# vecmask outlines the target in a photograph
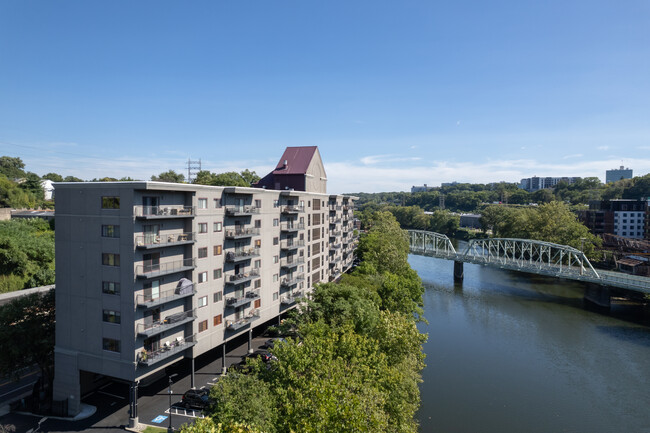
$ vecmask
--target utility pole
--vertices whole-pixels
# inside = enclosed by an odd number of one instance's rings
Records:
[[[444,210],[445,208],[445,196],[444,194],[440,194],[439,197],[439,206],[441,210]]]
[[[197,161],[192,161],[192,160],[188,158],[187,165],[187,177],[188,183],[192,183],[193,177],[191,176],[196,175],[197,175],[200,170],[201,172],[201,158]]]

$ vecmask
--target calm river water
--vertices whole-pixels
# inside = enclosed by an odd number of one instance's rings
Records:
[[[419,329],[430,336],[424,347],[427,357],[421,387],[422,405],[418,415],[422,432],[462,433],[558,432],[613,433],[650,432],[650,319],[644,318],[637,307],[614,306],[608,314],[585,308],[582,300],[583,286],[578,283],[466,264],[463,284],[453,282],[453,262],[411,255],[409,261],[425,283],[424,310],[428,324],[420,324]]]

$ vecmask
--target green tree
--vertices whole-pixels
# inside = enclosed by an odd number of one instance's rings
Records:
[[[63,181],[66,182],[83,182],[83,180],[74,176],[66,176]]]
[[[217,423],[211,418],[208,417],[204,418],[195,419],[191,424],[184,424],[181,428],[180,433],[268,433],[262,431],[255,427],[238,422],[226,423]]]
[[[161,172],[158,176],[152,175],[151,180],[154,181],[166,182],[175,183],[183,183],[185,179],[183,174],[177,173],[173,170],[169,170],[166,172]]]
[[[240,174],[243,179],[249,184],[249,186],[257,182],[261,179],[260,176],[257,175],[255,171],[249,171],[248,169],[244,169]]]
[[[22,158],[16,157],[2,156],[0,159],[0,174],[5,175],[8,179],[12,180],[19,179],[25,177],[25,173],[24,171],[25,165],[21,159]]]
[[[366,223],[369,227],[368,232],[361,235],[357,250],[357,254],[362,260],[371,264],[378,273],[388,272],[399,274],[405,271],[408,266],[407,259],[409,252],[409,246],[407,233],[400,228],[399,224],[391,213],[383,211],[384,212],[376,212],[371,215]]]
[[[194,180],[193,181],[194,184],[207,185],[215,185],[216,183],[216,175],[206,170],[202,170],[197,173],[197,174]]]
[[[235,172],[224,172],[226,173],[215,174],[214,181],[213,185],[222,186],[233,186],[250,187],[250,183],[245,180],[239,173]]]
[[[50,180],[54,182],[63,182],[63,177],[60,175],[56,173],[47,173],[41,178]]]

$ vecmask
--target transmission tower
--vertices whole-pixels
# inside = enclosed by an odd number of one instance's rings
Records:
[[[187,165],[187,173],[188,173],[187,177],[188,183],[192,183],[193,177],[193,175],[197,175],[200,170],[201,172],[201,160],[196,161],[192,161],[192,160],[188,158]]]
[[[445,208],[445,196],[444,194],[440,194],[439,199],[439,206],[441,210],[444,210]]]

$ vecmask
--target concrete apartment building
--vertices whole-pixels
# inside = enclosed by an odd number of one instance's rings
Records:
[[[227,342],[259,325],[278,318],[283,312],[296,307],[298,298],[309,293],[316,284],[334,280],[351,267],[356,241],[353,231],[354,196],[327,195],[325,171],[317,147],[287,148],[275,170],[260,181],[255,188],[209,186],[152,182],[57,183],[56,225],[56,300],[57,318],[55,356],[54,401],[67,401],[69,415],[78,413],[80,397],[91,388],[98,377],[106,376],[131,383],[131,423],[137,423],[137,387],[139,381],[184,358],[194,358]]]
[[[633,175],[633,170],[629,168],[625,168],[625,167],[621,165],[619,169],[614,169],[606,170],[606,183],[612,183],[620,180],[627,179],[632,179]]]
[[[617,199],[613,200],[593,201],[589,203],[589,210],[579,212],[580,219],[595,235],[611,234],[632,239],[649,239],[648,225],[650,209],[646,200]]]
[[[523,189],[529,192],[533,192],[541,189],[552,188],[556,186],[559,183],[563,181],[568,184],[572,184],[581,178],[579,177],[537,177],[535,176],[533,177],[521,179],[519,186],[520,189]]]

